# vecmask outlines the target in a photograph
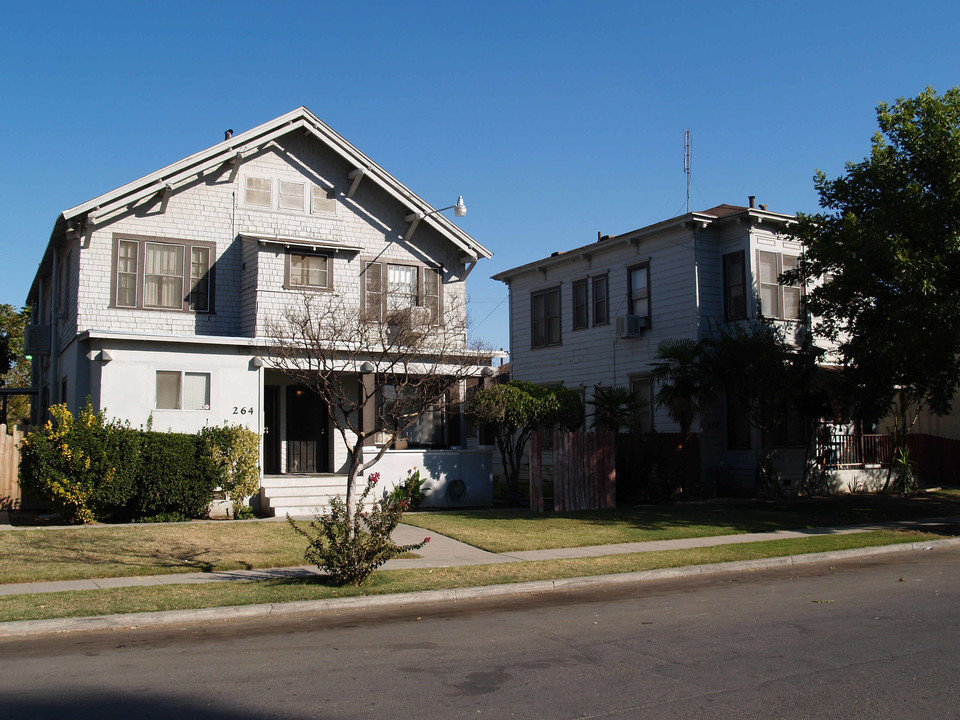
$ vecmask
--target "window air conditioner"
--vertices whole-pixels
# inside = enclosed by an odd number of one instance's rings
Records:
[[[637,338],[641,336],[642,332],[648,328],[648,320],[647,316],[631,315],[617,317],[616,322],[616,335],[620,338]]]
[[[49,354],[50,350],[50,326],[46,325],[27,325],[24,330],[24,344],[23,342],[24,353],[28,355],[42,355]]]

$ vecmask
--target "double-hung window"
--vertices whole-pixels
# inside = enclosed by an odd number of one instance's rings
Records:
[[[609,320],[608,307],[609,307],[608,296],[608,277],[605,275],[593,277],[593,326],[608,324]]]
[[[588,327],[589,319],[588,283],[586,279],[578,280],[573,283],[573,329],[580,329]]]
[[[156,371],[156,409],[163,410],[210,410],[210,374],[197,372],[165,371]]]
[[[328,290],[332,288],[331,268],[330,259],[327,255],[322,254],[299,252],[288,252],[286,262],[286,280],[284,287],[288,289],[321,290]]]
[[[628,300],[629,314],[650,320],[650,314],[649,263],[644,263],[628,269]]]
[[[802,287],[782,284],[779,275],[797,267],[798,257],[767,251],[758,251],[758,279],[761,313],[765,317],[786,320],[802,320]]]
[[[363,293],[363,304],[365,316],[380,321],[394,313],[404,311],[419,307],[425,308],[426,320],[431,324],[439,324],[442,317],[442,279],[440,269],[420,266],[377,262],[367,262],[364,267],[361,285]]]
[[[531,298],[531,344],[533,348],[544,347],[561,344],[560,303],[560,287],[550,289],[532,293]]]
[[[141,308],[155,310],[213,312],[213,244],[207,243],[149,238],[116,234],[114,238],[113,273],[111,284],[111,305],[120,308]]]

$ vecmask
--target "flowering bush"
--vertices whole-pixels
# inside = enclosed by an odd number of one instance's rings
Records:
[[[401,553],[420,549],[429,541],[429,537],[418,543],[407,545],[396,545],[390,537],[407,506],[406,502],[394,502],[389,497],[367,505],[368,497],[380,479],[379,472],[369,475],[365,488],[358,500],[358,511],[349,523],[346,504],[340,496],[331,498],[328,512],[316,515],[306,528],[287,516],[295,532],[309,540],[304,557],[327,573],[335,585],[353,584],[358,586],[376,569],[388,560]]]
[[[393,489],[389,496],[390,499],[393,503],[400,504],[406,503],[402,510],[416,510],[419,506],[424,497],[422,489],[425,479],[421,478],[420,472],[418,468],[414,467],[413,471],[408,471],[407,477]]]

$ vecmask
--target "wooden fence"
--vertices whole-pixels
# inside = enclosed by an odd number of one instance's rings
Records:
[[[27,426],[18,425],[13,428],[13,434],[7,435],[7,425],[0,424],[0,510],[18,510],[22,502],[18,475],[19,457],[19,444],[23,437],[29,430]]]
[[[611,432],[558,432],[553,432],[553,510],[558,511],[614,508],[616,504],[615,434]],[[530,508],[541,513],[544,509],[542,459],[542,438],[540,433],[533,433],[530,440]]]

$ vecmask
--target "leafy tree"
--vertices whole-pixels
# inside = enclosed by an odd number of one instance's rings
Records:
[[[561,386],[547,386],[521,381],[510,382],[478,390],[469,403],[467,410],[481,422],[490,424],[493,429],[495,441],[505,469],[508,501],[515,504],[519,499],[519,478],[523,454],[531,433],[539,428],[557,426],[566,429],[573,429],[582,425],[583,409],[579,395],[575,392]]]
[[[0,304],[0,387],[13,388],[27,388],[31,386],[31,362],[26,359],[23,348],[24,329],[29,322],[29,307],[24,307],[19,310],[8,304]],[[0,416],[0,423],[5,422],[10,425],[28,422],[30,414],[30,401],[28,395],[15,395],[6,397],[6,418]]]
[[[873,136],[871,154],[859,163],[848,163],[844,175],[830,181],[821,171],[814,176],[822,210],[819,214],[798,216],[799,224],[790,231],[807,245],[800,267],[786,276],[791,281],[815,281],[806,303],[817,320],[815,332],[836,343],[838,359],[844,368],[853,403],[866,420],[877,420],[894,411],[894,439],[902,451],[906,433],[924,406],[938,414],[948,413],[960,382],[960,129],[960,89],[954,88],[940,96],[930,87],[914,99],[901,98],[891,106],[881,102],[877,109],[879,131]]]
[[[703,362],[703,347],[701,343],[688,338],[662,340],[659,344],[655,363],[651,375],[658,387],[655,397],[656,407],[667,409],[671,417],[680,425],[681,485],[681,496],[686,491],[687,446],[691,428],[695,420],[706,408],[713,399],[714,391],[711,373],[707,372]]]

